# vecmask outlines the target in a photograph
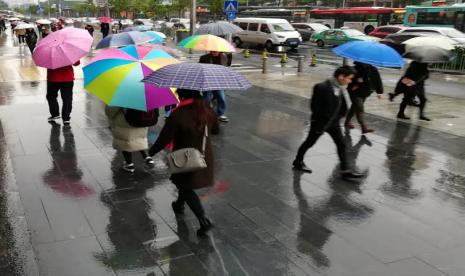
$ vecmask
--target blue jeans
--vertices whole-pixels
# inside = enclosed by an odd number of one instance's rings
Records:
[[[212,91],[205,91],[204,94],[204,99],[210,106],[213,99],[214,98],[216,98],[217,102],[217,115],[219,116],[223,116],[225,112],[226,108],[225,95],[224,90],[216,90]]]

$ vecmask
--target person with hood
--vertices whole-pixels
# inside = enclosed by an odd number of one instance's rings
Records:
[[[304,162],[304,154],[316,143],[320,136],[327,132],[336,144],[338,156],[340,161],[340,172],[342,177],[348,180],[363,177],[363,174],[350,170],[346,150],[346,146],[339,123],[340,118],[344,116],[347,109],[346,103],[347,101],[345,95],[346,91],[344,91],[346,85],[350,84],[356,72],[351,66],[342,66],[335,70],[333,78],[329,79],[314,86],[310,105],[312,113],[310,130],[306,139],[301,145],[293,162],[293,169],[299,171],[310,173],[313,171],[308,168]]]
[[[374,131],[373,129],[369,128],[366,122],[364,108],[364,102],[375,90],[380,100],[383,93],[383,84],[377,68],[371,65],[356,61],[354,64],[354,68],[357,72],[352,82],[348,86],[348,90],[352,104],[346,117],[345,124],[346,129],[353,129],[354,126],[351,122],[353,116],[355,115],[361,127],[363,135]]]
[[[405,74],[400,79],[397,84],[395,89],[395,93],[390,93],[389,96],[390,101],[393,101],[394,97],[401,93],[405,94],[398,110],[397,118],[402,119],[411,119],[405,115],[405,108],[415,102],[415,97],[418,97],[419,101],[418,108],[419,106],[420,114],[419,119],[426,121],[431,121],[431,119],[425,116],[424,111],[427,100],[425,93],[425,80],[429,78],[428,64],[415,61],[412,61],[409,66]]]
[[[177,92],[181,102],[166,120],[166,122],[153,146],[150,148],[149,153],[152,156],[164,149],[168,144],[172,143],[173,151],[179,150],[185,148],[197,148],[200,152],[205,138],[205,149],[204,154],[207,167],[202,169],[191,172],[172,174],[170,179],[176,186],[178,190],[178,199],[172,203],[173,211],[178,215],[183,214],[185,204],[187,204],[199,221],[200,229],[196,232],[200,236],[204,235],[212,226],[211,221],[206,217],[204,209],[198,196],[194,190],[201,188],[213,186],[214,180],[214,162],[212,146],[209,134],[219,134],[219,124],[217,116],[211,107],[207,105],[199,91],[182,89],[178,89]],[[207,127],[207,133],[205,133],[205,127]]]

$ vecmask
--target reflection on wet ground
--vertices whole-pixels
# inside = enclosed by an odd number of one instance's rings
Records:
[[[228,92],[228,112],[231,122],[223,127],[221,135],[214,140],[217,163],[217,185],[210,190],[201,191],[203,203],[217,226],[208,238],[200,239],[194,234],[198,224],[190,212],[182,220],[175,217],[169,205],[177,193],[168,179],[162,156],[157,156],[155,169],[144,168],[142,160],[136,160],[136,174],[129,175],[120,170],[123,158],[111,148],[111,137],[101,103],[81,90],[82,83],[77,80],[71,127],[47,123],[48,114],[44,82],[22,82],[0,83],[0,116],[3,128],[0,150],[0,165],[9,178],[1,178],[2,194],[15,179],[31,235],[33,249],[42,275],[357,275],[465,275],[465,235],[465,165],[464,161],[465,139],[368,115],[377,133],[366,137],[355,131],[345,134],[351,161],[362,170],[367,170],[368,176],[359,186],[339,179],[335,149],[330,137],[324,136],[308,154],[306,161],[314,170],[313,174],[294,173],[290,168],[294,153],[306,133],[308,125],[308,103],[305,99],[281,93],[254,88],[247,92]],[[0,255],[18,252],[10,246],[0,243]],[[0,218],[12,215],[4,205],[0,205]],[[2,226],[0,237],[13,235],[12,231]],[[159,127],[151,129],[150,140],[154,141]],[[1,262],[0,272],[9,272],[10,267]],[[11,158],[12,170],[7,170]]]

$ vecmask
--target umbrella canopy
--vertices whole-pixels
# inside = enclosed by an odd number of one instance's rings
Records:
[[[200,25],[200,27],[196,30],[195,34],[199,35],[202,34],[209,34],[219,36],[223,36],[243,31],[243,29],[235,25],[225,21],[220,21],[218,22],[211,23]]]
[[[124,32],[135,31],[139,31],[143,32],[151,30],[151,28],[147,26],[143,25],[139,25],[139,26],[128,27],[123,30]]]
[[[166,35],[164,39],[163,37],[159,35],[159,32],[151,31],[144,32],[144,33],[152,37],[154,39],[149,42],[152,44],[161,44],[165,41]]]
[[[47,25],[51,24],[51,21],[46,19],[40,19],[36,21],[37,24],[46,25]]]
[[[163,106],[179,103],[172,89],[167,87],[161,88],[156,88],[140,81],[154,71],[166,65],[179,62],[162,50],[155,50],[149,47],[131,45],[118,49],[109,49],[102,52],[95,57],[88,65],[83,68],[84,74],[84,86],[86,90],[90,92],[109,105],[135,109],[146,111]]]
[[[441,48],[447,50],[451,50],[455,49],[455,41],[447,37],[443,36],[436,36],[432,37],[417,37],[409,39],[403,42],[402,44],[405,44],[407,50],[420,46],[432,46]]]
[[[178,46],[189,49],[197,50],[202,51],[207,51],[228,52],[235,52],[235,47],[226,40],[217,36],[211,35],[195,35],[187,38],[180,42]]]
[[[193,63],[180,63],[176,64],[168,65],[152,73],[147,77],[144,78],[143,82],[147,82],[159,87],[171,87],[202,91],[221,90],[225,89],[232,90],[245,90],[252,86],[249,81],[236,72],[225,66],[211,64]]]
[[[74,64],[87,54],[90,50],[92,45],[93,39],[85,29],[81,29],[69,27],[55,32],[52,32],[40,41],[34,51],[32,57],[36,65],[50,69],[54,69]]]
[[[411,49],[407,51],[404,55],[404,57],[416,61],[424,63],[446,63],[451,61],[455,56],[453,52],[438,47],[430,46],[419,46]]]
[[[164,39],[166,39],[166,35],[164,33],[156,31],[151,31],[151,32],[156,34],[163,38]]]
[[[401,67],[404,65],[404,61],[400,55],[392,48],[386,45],[375,42],[367,41],[353,41],[341,45],[333,49],[333,52],[338,55],[347,58],[357,61],[376,66],[389,67]]]
[[[158,49],[164,51],[172,56],[176,58],[180,58],[181,56],[181,55],[178,50],[176,50],[166,46],[158,44],[146,44],[144,45],[153,49]]]
[[[31,24],[25,23],[21,23],[17,25],[14,29],[14,30],[27,29],[31,29],[35,28],[35,26]]]
[[[101,16],[103,17],[99,17],[98,20],[102,23],[111,23],[111,21],[112,21],[110,17],[106,16]]]
[[[97,44],[96,49],[106,48],[111,47],[118,47],[132,45],[137,44],[141,44],[149,42],[154,39],[152,37],[144,33],[136,31],[129,31],[131,32],[126,32],[115,34],[109,35],[103,39]]]

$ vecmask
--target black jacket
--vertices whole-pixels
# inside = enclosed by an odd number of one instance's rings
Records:
[[[370,96],[373,91],[376,91],[377,94],[383,94],[383,86],[381,78],[377,68],[371,65],[367,64],[355,63],[354,67],[357,72],[353,79],[353,82],[348,86],[348,90],[351,96],[361,97],[365,98]]]
[[[316,84],[313,89],[313,93],[310,106],[312,113],[311,120],[312,126],[323,131],[330,127],[338,124],[340,118],[344,116],[347,110],[346,103],[342,91],[339,96],[335,96],[333,85],[330,80],[326,80],[326,81]]]
[[[227,56],[223,53],[221,53],[217,56],[216,57],[211,55],[209,52],[208,54],[202,55],[199,60],[199,63],[215,64],[219,65],[228,66],[228,60]]]
[[[424,92],[424,84],[425,80],[429,78],[428,64],[414,61],[410,63],[410,64],[404,76],[401,77],[396,86],[395,91],[401,93],[405,93],[405,92],[414,94]],[[409,87],[402,83],[402,80],[404,77],[412,80],[416,82],[416,84]]]

